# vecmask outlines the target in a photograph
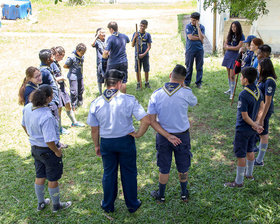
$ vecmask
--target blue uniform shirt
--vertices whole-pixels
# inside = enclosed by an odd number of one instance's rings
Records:
[[[116,32],[114,32],[107,40],[105,49],[110,52],[108,61],[108,65],[111,65],[123,63],[127,62],[126,48],[126,44],[129,43],[129,39],[127,35]]]
[[[94,46],[92,47],[96,48],[96,63],[98,68],[98,65],[102,63],[102,58],[103,52],[105,48],[105,42],[104,42],[99,39],[97,39]]]
[[[34,146],[44,147],[48,147],[46,143],[49,142],[54,142],[57,144],[59,140],[59,132],[58,123],[54,116],[52,115],[51,110],[47,107],[33,108],[33,106],[31,102],[24,107],[23,112],[22,127],[23,125],[26,129],[29,136],[29,140],[31,145]]]
[[[238,40],[237,39],[235,35],[232,36],[232,41],[229,43],[227,43],[228,45],[233,46],[237,46],[241,40],[242,41],[245,41],[245,37],[242,33],[240,41],[236,41]]]
[[[237,111],[236,130],[241,131],[253,131],[252,127],[243,120],[241,112],[247,112],[249,117],[254,121],[256,121],[261,101],[263,101],[263,96],[261,92],[256,86],[255,84],[251,84],[244,87],[244,89],[239,95],[237,109]]]
[[[252,66],[251,65],[252,58],[254,54],[254,52],[253,51],[247,50],[244,55],[243,63],[244,62],[243,68],[246,67]]]
[[[41,64],[40,69],[40,71],[42,75],[42,84],[46,84],[50,85],[53,91],[53,98],[52,102],[55,102],[58,106],[59,102],[59,93],[57,83],[56,83],[52,69],[50,67],[43,64]]]
[[[177,83],[166,83],[164,87],[157,90],[152,94],[149,101],[148,110],[148,114],[157,114],[157,120],[163,129],[170,133],[180,133],[185,131],[190,128],[190,124],[188,118],[188,106],[195,106],[197,103],[197,98],[193,94],[191,89],[187,87],[183,87]]]
[[[275,93],[276,87],[276,82],[272,77],[268,77],[264,82],[260,82],[258,85],[258,87],[261,91],[264,97],[264,102],[265,100],[265,96],[272,96],[271,104],[270,105],[269,109],[267,113],[273,113],[274,111],[274,107],[273,98]]]
[[[94,100],[91,104],[89,112],[87,122],[91,127],[100,126],[100,136],[103,138],[116,138],[125,136],[135,130],[133,126],[133,120],[132,115],[138,120],[140,120],[147,115],[144,109],[139,103],[134,96],[126,94],[121,93],[120,91],[110,90],[105,90],[102,96],[100,96]],[[105,95],[106,91],[108,93],[106,98]]]
[[[69,71],[67,77],[70,80],[79,80],[83,78],[83,68],[84,56],[80,57],[77,55],[76,51],[73,51],[72,53],[67,59],[65,63],[69,68]]]
[[[28,104],[29,102],[29,97],[32,92],[38,88],[38,86],[33,83],[29,81],[26,85],[25,91],[24,94],[25,103],[24,105]]]
[[[203,45],[201,41],[199,40],[192,40],[188,39],[188,35],[191,34],[198,37],[198,32],[197,28],[190,23],[188,24],[187,24],[185,29],[186,37],[186,52],[194,52],[203,50]],[[205,28],[204,26],[200,24],[200,28],[203,35],[205,34]]]
[[[151,35],[148,33],[147,32],[143,33],[138,32],[138,42],[139,50],[139,54],[143,54],[147,49],[148,48],[148,44],[152,43]],[[135,55],[137,55],[136,40],[135,41]],[[132,38],[131,42],[134,38],[135,34],[135,31],[132,37]],[[148,56],[149,56],[149,52],[145,55]]]

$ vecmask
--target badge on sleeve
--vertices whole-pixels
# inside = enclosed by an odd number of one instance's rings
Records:
[[[267,91],[269,94],[272,93],[272,89],[274,89],[270,86],[269,86]]]
[[[238,101],[237,108],[241,108],[242,102],[240,101]]]

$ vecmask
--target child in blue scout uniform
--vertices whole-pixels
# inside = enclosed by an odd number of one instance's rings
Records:
[[[268,138],[269,120],[271,116],[274,112],[274,107],[273,98],[275,93],[276,87],[276,81],[277,77],[272,63],[270,59],[268,58],[264,58],[259,61],[258,69],[259,71],[259,78],[258,87],[261,91],[264,97],[264,109],[261,117],[260,118],[260,123],[264,128],[263,132],[261,133],[260,134],[260,138],[259,153],[255,161],[255,166],[264,166],[263,159],[268,146]]]
[[[107,40],[105,49],[103,53],[103,59],[108,59],[107,66],[107,70],[114,69],[116,69],[125,73],[125,76],[123,80],[123,84],[121,87],[121,92],[126,93],[126,86],[128,75],[128,70],[127,72],[128,66],[126,50],[126,44],[130,41],[127,35],[118,32],[118,26],[116,22],[110,22],[107,26],[111,35]]]
[[[226,50],[222,64],[223,67],[224,65],[227,69],[228,76],[229,90],[228,90],[223,93],[228,94],[230,94],[230,98],[231,100],[233,95],[235,84],[235,76],[233,68],[234,68],[235,61],[237,58],[239,50],[242,46],[245,39],[245,37],[243,33],[241,25],[238,21],[234,21],[231,25],[228,33],[226,42],[224,44],[224,50]]]
[[[148,25],[148,21],[143,19],[140,23],[140,28],[139,32],[133,34],[132,39],[132,47],[135,47],[135,71],[137,75],[138,69],[137,57],[138,57],[140,61],[140,73],[142,65],[145,73],[145,87],[147,88],[151,88],[149,82],[149,73],[150,69],[149,60],[149,52],[151,48],[152,38],[151,40],[151,35],[147,32],[145,31]],[[138,76],[136,75],[137,79],[137,86],[136,90],[140,90],[140,80],[138,80]],[[139,51],[137,56],[137,54],[136,39],[138,37],[138,49]]]
[[[259,125],[257,121],[261,112],[263,108],[263,96],[260,90],[256,87],[255,82],[257,75],[257,70],[251,67],[247,67],[242,70],[240,80],[242,86],[245,86],[243,91],[239,95],[237,110],[237,115],[235,136],[234,145],[234,152],[237,158],[237,171],[235,181],[226,183],[223,185],[226,187],[243,187],[244,176],[250,180],[254,180],[253,176],[254,160],[254,153],[253,151],[255,136],[257,132],[260,133],[263,131],[263,127]]]
[[[156,138],[157,160],[157,164],[159,168],[159,189],[155,191],[151,192],[151,194],[158,202],[165,202],[165,188],[168,181],[172,158],[172,152],[174,152],[175,160],[179,176],[181,188],[181,199],[187,203],[189,195],[187,188],[188,180],[188,171],[191,164],[191,159],[192,155],[190,149],[191,149],[189,131],[190,124],[188,118],[188,107],[197,105],[197,98],[193,95],[192,90],[188,87],[183,87],[186,74],[186,70],[184,66],[180,65],[176,65],[169,77],[170,77],[170,82],[166,83],[163,87],[155,91],[151,96],[148,107],[148,113],[150,116],[151,122],[151,126],[158,132]]]
[[[121,93],[120,90],[124,76],[123,72],[113,69],[106,71],[105,78],[105,83],[107,87],[102,96],[100,96],[91,103],[87,122],[91,127],[91,133],[97,156],[102,156],[104,172],[102,181],[103,185],[104,197],[101,204],[102,209],[106,212],[114,212],[114,202],[116,198],[118,190],[118,166],[120,165],[121,178],[126,205],[130,213],[134,212],[141,206],[141,201],[137,199],[137,178],[136,155],[136,148],[134,138],[139,138],[145,133],[150,123],[149,118],[142,106],[138,102],[134,96]],[[138,120],[140,120],[140,125],[139,130],[135,132],[132,115]],[[99,141],[100,136],[101,140]]]
[[[56,146],[59,140],[58,124],[51,112],[48,105],[52,100],[53,93],[52,88],[48,85],[43,85],[32,93],[31,102],[24,107],[23,112],[22,126],[29,137],[29,139],[31,146],[31,151],[35,161],[34,166],[35,164],[36,177],[34,186],[38,202],[37,211],[43,210],[50,203],[50,199],[44,197],[44,185],[46,178],[48,181],[48,189],[53,205],[53,212],[56,212],[61,209],[65,209],[71,206],[71,201],[65,202],[60,202],[58,181],[61,177],[63,172],[62,153],[61,149]]]
[[[53,91],[53,98],[49,105],[53,113],[57,120],[59,120],[58,110],[59,100],[59,92],[57,83],[55,79],[53,71],[50,66],[53,62],[54,59],[50,49],[44,49],[39,52],[39,56],[41,63],[40,67],[40,71],[42,75],[42,84],[47,84],[51,86]]]
[[[100,95],[102,95],[102,85],[104,82],[104,77],[102,69],[102,58],[103,52],[105,48],[105,30],[102,28],[98,28],[96,32],[95,38],[92,44],[92,47],[96,48],[96,63],[97,79],[99,94]]]
[[[240,52],[243,54],[242,57],[242,68],[248,67],[251,66],[251,63],[254,52],[250,50],[250,47],[251,41],[255,38],[257,37],[253,35],[249,35],[245,41],[243,42],[245,45],[245,47],[240,48]]]
[[[42,76],[38,68],[31,66],[27,68],[25,74],[26,72],[26,76],[24,79],[19,91],[19,104],[21,105],[25,105],[29,103],[30,102],[29,97],[32,92],[37,89],[42,82]]]
[[[69,95],[66,91],[65,84],[66,79],[64,77],[61,72],[61,66],[59,65],[59,61],[60,61],[64,58],[65,52],[64,48],[60,46],[56,47],[51,48],[54,57],[54,61],[51,65],[50,67],[52,68],[56,80],[59,85],[59,95],[60,101],[58,106],[59,118],[60,116],[59,123],[60,133],[63,134],[67,134],[69,133],[66,129],[61,126],[61,117],[62,107],[65,107],[66,111],[66,112],[68,116],[72,122],[71,126],[74,127],[82,127],[86,126],[82,123],[77,121],[75,117],[74,113],[71,107],[71,100]]]
[[[197,73],[196,78],[196,86],[200,89],[202,84],[203,68],[203,60],[204,54],[203,45],[205,32],[205,28],[203,25],[199,24],[200,14],[197,12],[191,14],[191,21],[188,25],[187,23],[185,30],[186,34],[186,43],[185,62],[187,70],[187,72],[185,82],[186,85],[189,86],[191,82],[192,77],[194,58],[196,61],[196,69]]]
[[[64,66],[62,67],[69,69],[69,71],[67,77],[69,79],[70,87],[70,92],[72,108],[75,110],[80,106],[82,106],[83,102],[84,83],[83,82],[83,71],[84,55],[86,51],[86,47],[85,44],[81,43],[76,46],[76,50],[72,52],[72,53],[67,59]]]

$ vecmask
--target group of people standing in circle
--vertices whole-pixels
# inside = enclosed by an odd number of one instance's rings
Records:
[[[187,42],[186,47],[186,67],[177,64],[168,76],[170,80],[152,94],[149,101],[147,113],[134,96],[126,94],[127,72],[128,66],[126,52],[126,44],[131,41],[125,34],[119,33],[117,22],[109,22],[108,28],[111,35],[105,43],[105,31],[101,28],[97,29],[92,46],[96,48],[96,57],[98,89],[100,96],[93,100],[90,106],[87,122],[91,129],[91,134],[97,156],[102,156],[104,172],[102,181],[104,194],[100,207],[106,212],[114,212],[114,205],[117,195],[117,178],[119,165],[125,201],[129,212],[135,213],[142,203],[137,197],[137,175],[135,139],[143,136],[150,125],[156,132],[157,165],[159,169],[159,179],[158,188],[150,193],[159,203],[165,203],[165,189],[168,181],[173,152],[174,154],[181,188],[180,200],[187,202],[189,198],[188,183],[188,171],[190,167],[192,157],[189,132],[188,107],[197,105],[197,99],[190,88],[193,64],[196,59],[197,76],[196,83],[197,88],[202,88],[203,62],[203,44],[205,36],[205,27],[199,23],[200,14],[196,12],[191,15],[191,22],[186,27]],[[53,212],[70,207],[72,202],[60,202],[58,181],[61,177],[63,171],[62,154],[61,149],[68,146],[60,142],[59,135],[64,133],[61,124],[61,108],[65,107],[73,127],[84,127],[83,123],[77,121],[74,113],[83,103],[83,65],[86,46],[81,42],[67,59],[63,67],[69,69],[68,77],[70,88],[70,97],[65,89],[65,79],[61,72],[59,62],[63,59],[65,52],[62,46],[40,50],[39,57],[41,61],[40,69],[29,67],[26,71],[26,76],[19,92],[19,103],[24,105],[22,125],[29,138],[35,163],[36,176],[35,183],[35,191],[38,201],[37,211],[41,211],[50,203],[50,199],[44,197],[44,183],[47,178],[49,191],[53,207]],[[225,187],[242,187],[244,176],[253,181],[253,165],[262,166],[264,156],[268,143],[268,131],[269,119],[273,111],[273,98],[276,87],[276,75],[270,57],[271,48],[263,43],[261,39],[250,36],[245,40],[240,23],[236,21],[231,24],[230,30],[224,47],[226,51],[223,64],[227,68],[229,83],[229,90],[225,93],[232,95],[235,82],[233,67],[238,53],[242,53],[243,68],[241,78],[241,84],[245,87],[239,97],[234,150],[238,159],[237,168],[237,175],[235,181],[226,183]],[[138,42],[140,49],[135,56],[135,71],[138,72],[138,59],[145,70],[145,87],[150,89],[149,78],[149,52],[152,42],[150,34],[145,31],[148,25],[147,20],[141,20],[139,32],[134,33],[132,37],[132,47]],[[260,135],[260,151],[256,161],[252,155],[252,146],[255,142],[255,136],[258,131]],[[140,121],[140,126],[137,132],[133,126],[133,116]],[[137,90],[139,89],[141,80],[137,80]],[[102,83],[105,83],[106,90],[102,91]],[[243,41],[248,45],[243,48]],[[257,89],[255,82],[259,83]]]

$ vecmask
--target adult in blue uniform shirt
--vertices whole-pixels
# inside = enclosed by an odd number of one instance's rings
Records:
[[[103,53],[103,61],[104,59],[108,59],[107,66],[107,70],[114,69],[124,72],[125,75],[122,82],[123,83],[121,87],[121,92],[126,93],[126,86],[128,75],[128,66],[126,50],[126,44],[130,42],[130,41],[127,35],[118,32],[118,24],[115,22],[110,22],[107,26],[111,35],[107,40],[105,49]]]
[[[106,71],[105,78],[105,83],[107,87],[103,94],[94,100],[91,104],[87,122],[91,127],[91,133],[97,156],[102,156],[104,172],[102,181],[103,185],[104,197],[101,204],[102,209],[106,212],[114,212],[114,202],[116,198],[118,190],[117,175],[118,177],[118,166],[120,165],[121,178],[126,205],[130,213],[134,212],[141,206],[141,201],[137,199],[137,179],[136,156],[136,148],[134,138],[139,138],[145,133],[150,123],[149,118],[142,106],[138,102],[134,96],[125,94],[120,92],[122,84],[122,80],[124,76],[123,72],[113,69]],[[138,120],[140,120],[140,125],[139,130],[135,132],[132,115]]]
[[[203,62],[204,52],[203,45],[204,41],[205,29],[203,25],[199,24],[200,14],[197,12],[191,14],[191,21],[188,25],[187,23],[185,30],[186,34],[186,43],[185,62],[187,70],[186,76],[185,83],[188,87],[190,85],[192,78],[193,68],[194,58],[196,61],[196,72],[197,70],[196,79],[196,86],[201,89],[202,82],[203,70],[203,66],[204,60]]]
[[[156,138],[157,160],[157,164],[159,168],[159,189],[151,193],[156,200],[160,202],[164,202],[165,198],[164,194],[166,185],[168,181],[172,158],[172,152],[174,152],[175,160],[179,176],[181,187],[181,198],[184,202],[188,201],[187,177],[189,168],[191,164],[191,150],[189,130],[190,124],[188,118],[188,107],[197,105],[197,98],[193,95],[192,90],[188,87],[183,87],[186,71],[185,67],[177,64],[170,75],[170,82],[166,83],[163,87],[155,91],[151,96],[148,107],[148,113],[150,116],[151,122],[151,126],[158,132]]]

